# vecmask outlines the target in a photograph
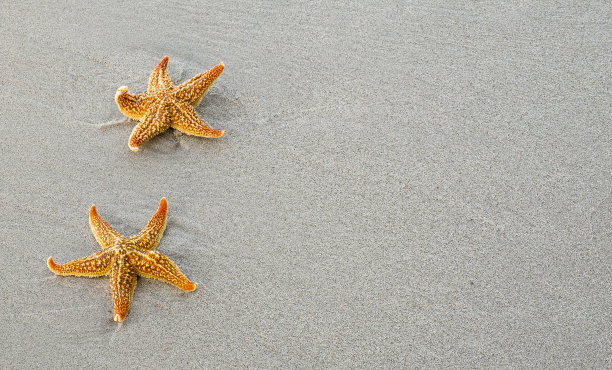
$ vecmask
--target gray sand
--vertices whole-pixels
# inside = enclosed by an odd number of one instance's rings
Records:
[[[224,367],[228,366],[283,367],[612,367],[612,222],[611,27],[609,3],[506,5],[494,2],[415,2],[408,5],[372,6],[369,1],[278,5],[276,1],[247,5],[232,0],[198,5],[168,2],[145,6],[104,0],[88,5],[75,1],[60,5],[52,1],[4,4],[1,14],[1,179],[0,367]],[[127,236],[140,231],[164,195],[169,201],[168,226],[159,247],[200,287],[188,294],[160,281],[140,277],[130,313],[121,327],[112,321],[112,303],[108,278],[56,277],[45,265],[51,255],[59,264],[94,253],[99,248],[88,226],[88,208],[95,203],[101,216]],[[135,122],[124,119],[113,101],[115,90],[125,84],[135,93],[145,90],[149,72],[164,55],[170,55],[169,73],[176,84],[223,61],[227,67],[196,111],[213,128],[226,130],[226,136],[216,140],[185,136],[170,129],[132,154],[126,144]]]

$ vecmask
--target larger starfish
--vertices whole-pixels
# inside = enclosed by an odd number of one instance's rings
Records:
[[[201,121],[193,107],[197,106],[208,89],[224,70],[224,63],[220,63],[206,72],[199,74],[178,86],[174,86],[166,71],[169,56],[165,56],[156,66],[150,76],[147,92],[135,95],[129,94],[126,86],[121,87],[116,91],[115,100],[121,112],[128,117],[140,121],[131,134],[128,144],[131,151],[138,151],[139,146],[156,135],[171,127],[190,135],[214,138],[224,136],[224,131],[210,128]]]
[[[48,262],[49,269],[56,274],[95,277],[102,276],[110,274],[110,283],[114,304],[114,320],[121,323],[128,313],[131,303],[138,275],[159,279],[175,286],[185,291],[194,291],[199,284],[189,281],[172,261],[162,254],[154,250],[159,243],[166,225],[167,211],[167,200],[162,197],[158,210],[150,219],[146,227],[138,234],[129,238],[124,237],[97,214],[95,204],[91,207],[89,220],[91,229],[102,250],[90,256],[78,259],[62,265],[56,264],[50,256]]]

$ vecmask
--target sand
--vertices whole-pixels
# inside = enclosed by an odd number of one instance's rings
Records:
[[[104,0],[93,3],[41,1],[4,3],[1,14],[0,129],[1,158],[0,271],[0,366],[4,368],[230,367],[303,368],[495,367],[598,368],[612,367],[612,177],[610,3],[541,2],[535,5],[500,2],[428,1],[373,6],[369,1],[296,3],[219,1],[212,3],[157,2],[150,5]],[[45,264],[50,255],[60,264],[96,252],[99,247],[88,227],[88,208],[95,203],[101,216],[126,236],[139,232],[164,196],[169,200],[168,226],[158,250],[170,257],[188,277],[201,285],[188,294],[160,281],[140,277],[131,310],[122,326],[112,321],[112,303],[108,278],[58,277]],[[201,139],[169,130],[133,153],[126,144],[135,122],[124,118],[113,101],[116,88],[126,84],[132,93],[144,91],[150,71],[164,55],[170,56],[168,72],[176,84],[223,61],[227,67],[196,110],[211,127],[227,131],[222,139]]]

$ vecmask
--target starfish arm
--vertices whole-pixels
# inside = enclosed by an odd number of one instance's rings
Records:
[[[160,280],[175,286],[185,291],[191,291],[195,290],[198,284],[190,281],[184,276],[176,265],[166,256],[156,251],[145,251],[147,252],[133,253],[129,255],[131,265],[139,275]]]
[[[127,93],[128,89],[126,86],[122,86],[116,91],[115,100],[118,107],[123,114],[129,118],[139,120],[146,113],[146,109],[147,105],[146,102],[147,94],[140,94],[134,95]]]
[[[75,260],[62,265],[57,264],[49,257],[48,262],[48,266],[51,271],[58,275],[66,276],[70,275],[77,276],[82,276],[95,277],[107,275],[111,269],[111,254],[106,250],[102,250],[90,256]]]
[[[151,93],[154,92],[172,89],[173,85],[166,71],[168,62],[168,56],[165,56],[157,65],[152,72],[150,76],[149,81],[147,92]]]
[[[187,134],[197,136],[215,138],[223,136],[225,132],[222,130],[213,129],[209,127],[200,119],[195,111],[188,103],[177,100],[173,100],[174,107],[171,110],[171,126],[176,129]]]
[[[188,102],[193,106],[197,106],[201,101],[206,92],[212,84],[220,75],[224,69],[224,63],[220,62],[219,64],[206,72],[195,76],[177,87],[173,95],[177,98]]]
[[[153,103],[141,119],[139,123],[133,130],[130,136],[128,144],[130,149],[133,151],[138,151],[140,145],[160,133],[166,130],[170,125],[170,114],[167,105],[159,101],[155,105]]]
[[[124,241],[126,238],[121,235],[120,233],[115,230],[103,219],[97,214],[95,205],[91,205],[89,221],[91,230],[99,244],[101,245],[103,249],[107,248],[111,246],[115,243],[119,241]]]
[[[157,211],[149,220],[146,227],[137,235],[128,239],[135,244],[136,248],[143,250],[154,250],[159,243],[166,226],[167,212],[167,203],[166,198],[162,198]]]
[[[129,311],[133,297],[133,295],[137,280],[137,274],[127,263],[125,257],[120,257],[113,262],[110,273],[110,285],[112,293],[114,305],[114,321],[123,322]]]

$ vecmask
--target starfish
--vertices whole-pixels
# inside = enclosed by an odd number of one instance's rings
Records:
[[[133,151],[138,151],[140,145],[160,133],[171,127],[190,135],[214,138],[224,136],[224,131],[212,129],[202,122],[193,107],[199,104],[208,89],[224,70],[224,62],[220,63],[206,72],[199,74],[178,86],[174,86],[166,71],[169,56],[165,56],[156,66],[150,76],[147,91],[141,94],[133,95],[128,93],[128,88],[124,85],[116,91],[115,100],[121,112],[128,117],[140,121],[133,130],[129,139],[128,146]]]
[[[147,226],[138,234],[129,238],[124,237],[97,214],[95,205],[91,206],[89,220],[91,229],[102,250],[89,256],[72,261],[62,265],[56,264],[50,256],[47,264],[51,271],[58,275],[67,275],[96,277],[110,274],[110,283],[114,304],[114,321],[122,322],[128,313],[131,303],[138,275],[159,279],[175,286],[185,291],[194,291],[198,284],[187,279],[170,259],[155,250],[159,243],[166,225],[167,211],[167,199],[162,198],[158,209],[148,222]]]

